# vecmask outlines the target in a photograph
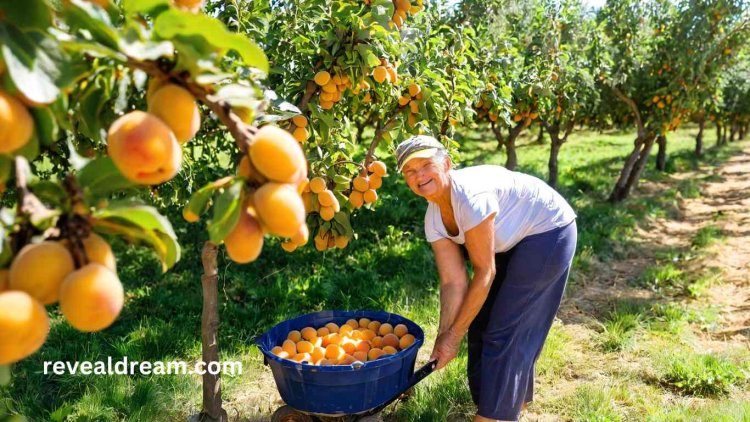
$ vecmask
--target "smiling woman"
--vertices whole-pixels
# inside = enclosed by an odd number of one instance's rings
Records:
[[[533,399],[534,367],[562,298],[576,245],[575,213],[561,195],[539,179],[498,166],[485,165],[455,170],[443,145],[431,136],[416,136],[405,141],[397,147],[397,165],[411,191],[429,201],[425,217],[425,234],[433,249],[440,278],[441,293],[440,324],[432,355],[440,369],[456,356],[462,338],[468,333],[469,350],[468,375],[471,394],[478,408],[474,421],[516,420],[525,404]],[[473,276],[470,283],[464,258],[467,254],[473,268]]]

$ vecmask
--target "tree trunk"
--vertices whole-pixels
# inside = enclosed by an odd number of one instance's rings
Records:
[[[656,164],[656,169],[659,171],[665,171],[666,167],[667,155],[666,148],[667,150],[667,139],[665,135],[661,135],[657,137],[658,148]]]
[[[507,157],[505,167],[509,170],[514,170],[518,164],[517,157],[515,142],[525,127],[527,127],[528,123],[519,122],[517,125],[509,129],[509,133],[505,143]]]
[[[497,142],[496,148],[499,152],[502,149],[505,144],[505,139],[502,133],[502,127],[498,126],[493,122],[492,121],[491,126],[492,130],[496,138]]]
[[[203,409],[201,413],[201,420],[226,422],[228,419],[226,411],[222,408],[221,385],[220,374],[208,374],[208,365],[214,362],[219,363],[218,334],[219,325],[218,302],[218,280],[217,257],[217,246],[209,241],[204,243],[201,257],[204,270],[204,274],[202,278],[203,298],[203,305],[201,331],[202,345],[202,359],[205,365],[206,372],[203,376]]]
[[[729,142],[734,142],[737,132],[737,124],[732,124],[730,129]]]
[[[538,144],[544,144],[544,136],[545,130],[544,125],[540,124],[539,127],[539,131],[538,136],[536,142]]]
[[[655,139],[655,135],[650,134],[639,135],[634,142],[634,146],[633,150],[626,160],[619,177],[610,195],[609,201],[615,203],[620,202],[627,198],[631,190],[638,180],[649,155]]]
[[[705,126],[705,119],[701,118],[698,123],[699,123],[699,129],[698,133],[696,137],[695,152],[695,157],[701,157],[703,154],[703,134]]]
[[[558,178],[558,156],[562,145],[562,141],[559,136],[559,127],[556,131],[554,127],[547,130],[549,132],[551,144],[550,149],[550,155],[548,163],[548,183],[552,188],[557,188]]]
[[[721,124],[717,119],[716,124],[716,133],[717,137],[716,144],[717,146],[721,146],[722,144],[722,126]]]

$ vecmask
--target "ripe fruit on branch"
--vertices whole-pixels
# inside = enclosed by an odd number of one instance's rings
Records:
[[[60,287],[66,276],[75,270],[73,258],[69,251],[60,242],[45,241],[40,243],[27,245],[23,247],[14,259],[11,265],[9,275],[9,286],[11,290],[20,290],[27,293],[45,305],[49,305],[58,302]]]
[[[108,133],[108,153],[121,173],[127,178],[135,183],[152,185],[165,182],[173,178],[179,170],[182,157],[181,149],[173,133],[166,124],[154,115],[141,111],[133,111],[117,119],[110,127]]]
[[[297,192],[295,188],[288,184],[274,183],[266,183],[257,190],[254,195],[254,202],[258,216],[264,228],[271,234],[289,238],[295,235],[305,220],[305,212],[304,205],[300,196]]]
[[[251,213],[246,205],[240,212],[240,217],[236,225],[224,240],[225,247],[229,256],[234,262],[242,264],[251,262],[257,259],[261,252],[264,241],[263,237],[264,233],[260,224]]]
[[[286,131],[276,126],[268,125],[258,130],[255,136],[255,140],[248,152],[253,165],[259,172],[272,181],[287,183],[295,183],[307,176],[306,161],[303,151],[293,136]]]
[[[22,291],[7,291],[0,294],[0,337],[0,365],[5,365],[17,362],[36,352],[44,343],[49,331],[49,320],[44,306],[28,294]]]
[[[28,143],[33,133],[34,123],[30,113],[22,103],[17,99],[4,91],[0,91],[0,154],[6,154],[22,147]]]
[[[124,291],[119,279],[116,274],[101,264],[91,263],[78,270],[71,272],[65,279],[60,289],[60,308],[67,321],[75,328],[81,331],[88,332],[99,331],[108,327],[113,323],[119,314],[124,304]]]
[[[201,121],[200,113],[195,99],[191,93],[184,88],[174,84],[169,84],[158,88],[148,101],[148,112],[160,118],[173,131],[178,142],[182,144],[193,138],[199,129]]]

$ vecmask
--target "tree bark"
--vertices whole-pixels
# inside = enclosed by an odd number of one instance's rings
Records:
[[[720,123],[717,118],[716,125],[716,133],[717,137],[716,144],[717,146],[721,146],[722,144],[722,127],[721,123]]]
[[[734,123],[733,122],[730,129],[729,142],[734,142],[737,132],[737,125]]]
[[[696,137],[695,152],[695,157],[702,157],[703,153],[703,134],[705,127],[705,119],[701,118],[698,123],[699,125],[699,129],[698,133]]]
[[[539,131],[538,136],[536,142],[538,144],[544,144],[544,138],[545,128],[543,124],[540,124],[539,127]]]
[[[218,302],[218,279],[217,256],[217,246],[208,241],[204,243],[201,256],[205,274],[202,276],[203,300],[203,305],[201,331],[202,345],[202,359],[205,365],[206,372],[203,376],[203,409],[201,413],[201,420],[226,422],[228,419],[226,411],[222,408],[221,385],[220,374],[208,374],[208,365],[214,362],[219,362],[218,334],[219,325]]]
[[[629,196],[631,190],[637,182],[649,155],[655,139],[655,134],[639,135],[634,142],[633,150],[628,157],[622,169],[619,177],[609,197],[609,201],[613,203],[621,202]]]
[[[559,136],[559,127],[556,131],[554,127],[547,130],[550,136],[550,155],[548,163],[548,184],[555,189],[557,188],[559,168],[558,165],[558,157],[562,144],[562,142]]]
[[[661,135],[657,137],[658,148],[656,164],[656,169],[659,171],[666,171],[667,151],[667,139],[665,135]]]

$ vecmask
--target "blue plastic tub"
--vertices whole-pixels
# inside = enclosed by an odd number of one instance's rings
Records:
[[[415,323],[399,315],[380,311],[324,311],[305,315],[280,323],[256,340],[256,344],[264,354],[266,363],[270,366],[279,392],[283,400],[292,407],[303,412],[322,415],[355,415],[376,408],[404,392],[410,385],[418,350],[424,342],[424,331]],[[281,344],[291,330],[300,330],[305,327],[310,326],[317,328],[331,322],[341,325],[351,318],[355,319],[366,318],[392,324],[406,324],[409,333],[415,336],[415,342],[405,350],[356,366],[349,365],[319,366],[295,362],[277,357],[270,352],[273,347]]]

